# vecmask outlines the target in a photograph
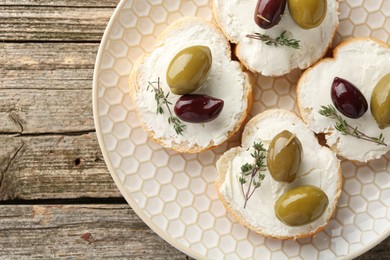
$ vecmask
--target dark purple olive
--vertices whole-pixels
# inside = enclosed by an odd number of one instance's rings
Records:
[[[224,101],[220,99],[214,98],[207,95],[193,94],[187,94],[180,97],[177,101],[174,107],[174,110],[176,114],[181,120],[192,123],[202,123],[211,121],[215,119],[219,115],[222,110],[224,105]]]
[[[353,119],[360,118],[366,112],[368,108],[368,104],[365,98],[359,89],[355,85],[350,82],[346,80],[341,78],[335,77],[331,89],[331,98],[333,103],[339,112],[346,116],[350,118],[355,118]]]
[[[254,19],[257,25],[263,29],[267,29],[271,28],[280,22],[281,18],[281,16],[284,12],[287,0],[258,0],[257,5],[255,10]]]

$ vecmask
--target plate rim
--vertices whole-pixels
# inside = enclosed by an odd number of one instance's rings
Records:
[[[103,156],[104,160],[109,172],[121,194],[132,209],[143,222],[159,236],[176,249],[189,256],[196,259],[208,259],[207,256],[199,254],[199,253],[170,236],[167,232],[163,230],[156,224],[152,221],[150,217],[146,215],[138,205],[131,197],[115,172],[115,169],[112,164],[108,153],[104,143],[103,133],[101,132],[99,115],[98,110],[98,77],[100,73],[100,69],[103,55],[105,51],[103,46],[106,46],[110,33],[119,13],[123,8],[123,7],[128,1],[132,2],[134,0],[120,0],[114,11],[110,17],[100,42],[94,65],[92,88],[92,105],[94,124],[99,146]],[[353,259],[369,251],[390,236],[390,228],[386,228],[388,229],[372,241],[355,252],[344,256],[339,256],[338,259]]]

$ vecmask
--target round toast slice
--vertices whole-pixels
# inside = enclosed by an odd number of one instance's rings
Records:
[[[155,49],[149,54],[143,55],[133,66],[129,80],[130,93],[143,127],[151,139],[165,147],[184,153],[195,153],[212,148],[221,144],[230,138],[238,131],[248,115],[252,101],[252,93],[251,80],[249,74],[243,71],[242,65],[238,62],[231,60],[231,50],[228,42],[221,31],[214,25],[199,18],[191,17],[185,17],[174,22],[158,37]],[[203,94],[224,100],[224,108],[217,118],[210,122],[204,123],[193,123],[181,122],[184,126],[181,134],[175,131],[173,123],[168,120],[170,116],[174,116],[174,104],[181,97],[170,92],[166,79],[166,72],[170,62],[178,52],[190,46],[197,45],[208,46],[212,54],[212,64],[208,78],[205,83],[191,94]],[[170,110],[164,105],[162,114],[156,114],[157,104],[154,93],[150,85],[157,87],[157,81],[165,95],[169,94],[168,99]]]
[[[231,43],[236,44],[235,53],[238,58],[250,71],[260,73],[265,76],[280,76],[286,74],[296,68],[305,69],[312,65],[324,56],[328,48],[332,45],[333,39],[339,23],[338,14],[339,4],[337,0],[327,0],[327,13],[321,24],[317,27],[307,30],[300,27],[293,20],[289,12],[288,6],[286,6],[285,11],[281,18],[280,22],[272,28],[265,30],[259,27],[254,20],[254,13],[258,0],[237,0],[233,1],[213,0],[213,15],[218,25],[222,30]],[[275,40],[284,33],[285,38],[299,41],[299,48],[293,48],[281,45],[276,46],[269,44],[268,40],[260,40],[249,38],[246,35],[262,34]]]
[[[331,150],[319,144],[314,134],[298,116],[286,110],[278,109],[265,111],[251,119],[245,127],[242,138],[242,145],[231,149],[223,154],[217,163],[218,176],[215,185],[220,198],[228,211],[237,221],[246,227],[264,236],[279,239],[297,239],[311,236],[324,229],[335,210],[342,186],[342,178],[340,166],[340,162]],[[275,135],[287,129],[301,141],[303,154],[297,175],[294,181],[290,183],[275,181],[267,169],[261,172],[265,175],[260,187],[256,189],[244,208],[245,200],[244,192],[248,190],[249,181],[241,186],[240,178],[241,174],[241,166],[246,163],[252,163],[253,143],[262,142],[266,150]],[[274,210],[274,205],[277,199],[285,192],[300,185],[313,185],[323,190],[329,199],[329,203],[323,214],[316,221],[300,226],[289,226],[280,221],[276,216]]]
[[[371,113],[370,106],[363,116],[357,119],[348,118],[336,110],[337,113],[351,126],[371,137],[378,138],[382,134],[386,145],[383,145],[354,137],[350,135],[346,135],[341,132],[336,130],[335,126],[338,121],[333,118],[322,116],[319,112],[322,106],[333,105],[331,98],[331,87],[335,77],[343,78],[356,86],[362,93],[369,105],[373,90],[380,79],[385,75],[390,74],[390,45],[375,39],[365,37],[363,38],[351,38],[339,44],[334,50],[333,58],[325,58],[303,73],[300,78],[297,84],[297,101],[299,110],[302,118],[315,133],[321,133],[325,134],[327,145],[340,156],[346,159],[362,162],[366,162],[374,159],[378,159],[390,150],[390,128],[380,129]]]

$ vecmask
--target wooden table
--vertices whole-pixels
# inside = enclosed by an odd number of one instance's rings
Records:
[[[168,244],[147,227],[130,208],[117,189],[104,163],[96,137],[93,119],[91,94],[94,64],[101,36],[119,0],[0,0],[0,257],[21,259],[42,258],[103,258],[186,259],[185,255]],[[357,259],[390,259],[390,238]]]

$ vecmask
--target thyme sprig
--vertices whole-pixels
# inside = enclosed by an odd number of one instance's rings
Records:
[[[241,186],[242,193],[245,199],[244,208],[246,207],[247,201],[251,198],[254,193],[256,189],[260,187],[265,175],[259,171],[264,171],[266,167],[265,163],[266,155],[266,150],[261,142],[259,143],[254,142],[253,146],[254,152],[250,155],[254,158],[255,162],[251,164],[252,163],[246,163],[241,166],[241,175],[239,179]],[[246,193],[244,190],[244,184],[248,182],[248,178],[250,178],[248,187]]]
[[[259,40],[264,41],[266,45],[271,45],[276,47],[281,46],[286,46],[291,48],[298,49],[300,48],[299,40],[293,39],[288,38],[286,35],[287,31],[284,31],[276,38],[275,39],[266,34],[257,33],[251,34],[247,34],[246,37]]]
[[[377,137],[371,137],[358,130],[358,127],[354,127],[347,123],[345,119],[344,119],[337,113],[335,108],[331,105],[327,105],[329,106],[321,106],[321,109],[317,112],[320,114],[325,117],[332,118],[336,120],[336,122],[334,126],[337,131],[344,135],[350,135],[355,137],[361,139],[381,145],[388,146],[385,142],[384,137],[382,133]]]
[[[174,129],[176,133],[182,135],[183,132],[186,126],[181,122],[179,118],[173,115],[169,105],[173,105],[172,104],[168,99],[170,92],[166,94],[165,94],[160,85],[160,78],[155,82],[148,82],[147,90],[149,91],[150,90],[155,93],[155,99],[157,104],[157,108],[156,110],[157,114],[164,114],[164,106],[166,107],[170,116],[168,118],[168,122],[169,124],[173,124]]]

